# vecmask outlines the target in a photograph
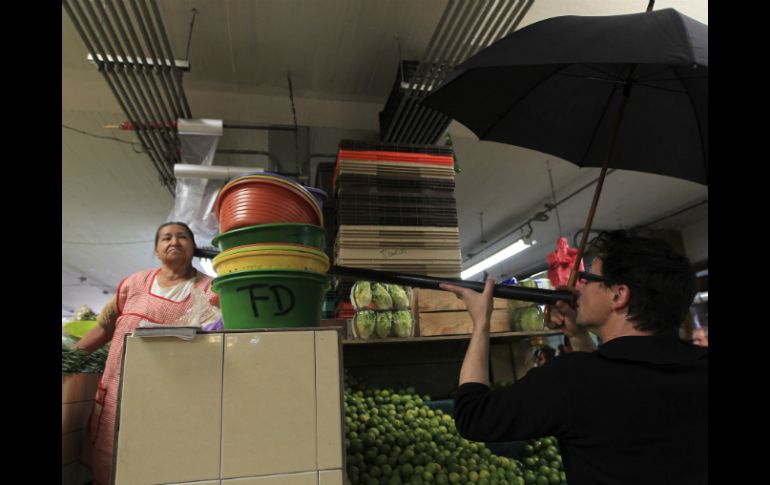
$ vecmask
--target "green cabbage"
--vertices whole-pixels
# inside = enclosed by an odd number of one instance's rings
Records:
[[[353,290],[353,296],[352,300],[353,306],[357,309],[364,309],[368,308],[370,304],[372,299],[371,286],[368,281],[359,281],[355,283]]]
[[[376,318],[376,333],[379,337],[384,338],[389,337],[392,325],[392,313],[389,311],[385,311],[383,312],[378,312]]]
[[[370,337],[374,333],[376,321],[376,316],[374,311],[370,310],[366,310],[357,312],[354,318],[355,329],[358,337],[366,339]]]
[[[408,337],[412,335],[413,322],[411,312],[407,310],[400,310],[393,312],[393,327],[395,332],[398,337]]]
[[[516,310],[517,318],[521,331],[528,332],[543,331],[544,321],[544,315],[539,306],[532,306]]]
[[[391,284],[388,287],[390,295],[392,299],[393,304],[396,309],[403,310],[408,309],[410,305],[409,297],[404,289],[400,286]]]
[[[393,304],[392,299],[385,285],[378,283],[374,283],[372,289],[372,298],[375,304],[377,310],[390,310]]]

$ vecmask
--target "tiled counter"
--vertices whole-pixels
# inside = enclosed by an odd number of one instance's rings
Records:
[[[179,484],[188,482],[248,485],[294,484],[299,485],[339,485],[343,484],[342,372],[339,333],[334,329],[307,328],[241,332],[230,331],[197,335],[190,341],[169,337],[128,337],[126,342],[114,471],[116,485]]]

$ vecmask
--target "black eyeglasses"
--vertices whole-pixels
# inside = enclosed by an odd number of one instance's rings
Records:
[[[613,281],[600,275],[588,272],[582,271],[578,273],[578,279],[582,284],[586,284],[589,282],[601,282],[610,285],[614,284]]]

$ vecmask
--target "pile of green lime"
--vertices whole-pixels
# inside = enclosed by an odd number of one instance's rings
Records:
[[[464,439],[457,433],[452,416],[438,409],[433,409],[425,404],[431,398],[418,395],[413,388],[394,390],[359,385],[346,375],[345,382],[345,416],[347,479],[350,484],[380,485],[401,484],[453,484],[470,483],[508,485],[551,483],[548,476],[542,481],[542,474],[537,473],[527,481],[529,469],[519,460],[495,455],[483,444]],[[550,475],[550,460],[547,467]]]
[[[556,438],[552,437],[546,437],[527,441],[523,448],[522,461],[524,468],[524,478],[526,484],[545,485],[559,485],[567,482],[563,467],[562,458],[560,454]]]

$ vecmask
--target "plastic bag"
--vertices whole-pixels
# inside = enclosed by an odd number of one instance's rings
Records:
[[[200,288],[192,288],[190,295],[192,305],[180,318],[173,322],[158,324],[142,320],[138,326],[143,327],[170,326],[202,327],[207,324],[211,324],[216,322],[222,318],[221,311],[218,307],[211,305],[205,293]]]

